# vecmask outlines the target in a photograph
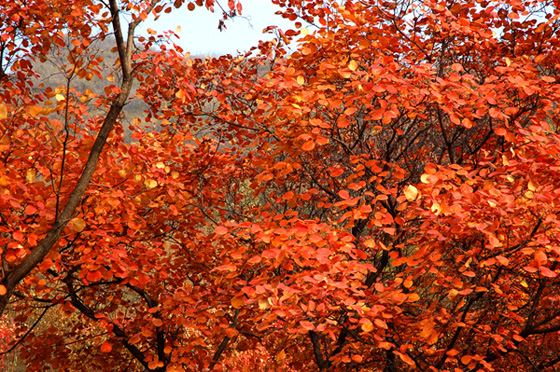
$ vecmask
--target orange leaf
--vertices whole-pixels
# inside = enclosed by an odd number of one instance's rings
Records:
[[[364,332],[369,332],[373,331],[374,327],[373,328],[373,323],[368,319],[366,319],[366,320],[362,325],[361,327]]]
[[[303,150],[306,151],[310,151],[314,149],[315,148],[315,144],[313,140],[312,140],[305,142],[302,147]]]
[[[227,234],[229,230],[225,227],[223,226],[219,226],[215,229],[215,233],[219,235],[223,235]]]
[[[284,350],[280,351],[276,356],[276,359],[279,361],[284,360],[286,358],[286,354]]]
[[[7,290],[5,286],[4,285],[0,285],[0,296],[4,296],[7,292]]]
[[[501,136],[505,136],[507,133],[506,129],[502,127],[498,128],[497,127],[494,131],[497,135]]]
[[[460,353],[459,351],[455,349],[452,349],[446,352],[447,355],[452,357]]]
[[[0,120],[6,119],[8,115],[7,107],[3,104],[0,103]]]
[[[381,319],[378,318],[374,320],[374,323],[377,327],[385,329],[388,329],[386,322]]]
[[[342,199],[346,199],[345,200],[350,198],[350,197],[349,193],[345,190],[340,190],[338,193],[338,194]]]
[[[232,298],[231,303],[232,306],[237,309],[242,307],[245,303],[245,297],[243,296],[236,296]]]
[[[288,200],[289,200],[293,198],[294,197],[294,193],[293,191],[289,191],[281,197],[283,198],[281,199]]]
[[[453,63],[455,64],[451,64],[453,65],[451,66],[454,71],[461,72],[463,70],[463,66],[462,65],[458,63]]]
[[[363,359],[364,358],[360,355],[353,355],[352,358],[353,361],[357,363],[361,363]]]
[[[25,213],[28,215],[32,215],[36,213],[37,213],[37,209],[33,206],[32,205],[28,205],[25,210]]]
[[[232,338],[236,336],[239,333],[238,330],[237,330],[233,328],[227,328],[225,332],[228,337]]]
[[[300,321],[300,325],[305,329],[310,331],[315,329],[315,328],[314,324],[308,321]]]
[[[413,359],[408,356],[407,354],[399,352],[396,352],[403,361],[411,366],[415,366],[416,364]]]
[[[495,257],[496,259],[501,265],[506,266],[509,264],[509,259],[501,255],[499,255]]]
[[[85,228],[86,226],[86,222],[81,218],[75,218],[70,221],[70,225],[74,231],[78,232],[82,232]]]

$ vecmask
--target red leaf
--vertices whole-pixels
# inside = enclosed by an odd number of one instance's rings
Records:
[[[25,210],[25,213],[28,215],[32,215],[36,213],[37,213],[37,208],[33,207],[35,206],[29,205],[28,205]]]
[[[101,346],[101,350],[106,353],[108,353],[112,351],[112,347],[108,340]]]
[[[553,278],[557,276],[557,273],[544,266],[540,266],[539,269],[541,275],[546,277]]]
[[[19,231],[15,231],[12,235],[15,241],[23,242],[24,238],[24,236],[22,232],[18,230]]]

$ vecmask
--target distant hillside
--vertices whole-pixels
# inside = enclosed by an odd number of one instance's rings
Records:
[[[120,79],[118,74],[112,74],[113,71],[118,71],[114,65],[118,57],[117,53],[110,51],[115,47],[114,39],[108,38],[104,40],[95,40],[88,49],[90,52],[89,61],[95,58],[94,63],[99,63],[99,70],[102,71],[102,79],[94,75],[90,80],[73,77],[68,81],[67,74],[64,70],[64,66],[68,64],[69,49],[54,50],[40,62],[38,57],[34,64],[34,69],[40,74],[40,78],[33,82],[35,86],[41,85],[55,89],[61,86],[64,90],[68,84],[70,88],[84,93],[87,89],[96,94],[104,94],[104,88],[112,84],[118,84]],[[133,119],[138,118],[145,119],[148,107],[143,100],[134,97],[134,92],[138,85],[136,84],[131,95],[132,100],[123,108],[123,117],[122,122],[124,127],[126,140],[131,140],[128,125]],[[88,105],[89,114],[104,114],[92,105]],[[203,56],[196,56],[192,58],[206,58]]]

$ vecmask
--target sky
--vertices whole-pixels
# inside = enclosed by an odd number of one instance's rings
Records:
[[[150,27],[158,33],[169,30],[177,31],[177,26],[180,26],[179,39],[174,41],[192,55],[208,55],[212,56],[226,54],[235,54],[249,50],[251,46],[256,46],[259,40],[271,40],[274,36],[270,34],[263,34],[262,30],[268,26],[275,25],[283,29],[294,28],[293,23],[274,14],[279,8],[272,4],[270,0],[242,0],[243,9],[242,13],[243,17],[237,17],[226,21],[226,29],[220,33],[218,29],[219,21],[222,17],[222,12],[217,5],[214,13],[209,12],[206,8],[197,7],[192,11],[188,10],[186,4],[179,9],[175,9],[170,13],[161,15],[159,19],[155,22],[151,19],[144,23],[141,29],[142,33]],[[228,1],[222,1],[224,7]]]

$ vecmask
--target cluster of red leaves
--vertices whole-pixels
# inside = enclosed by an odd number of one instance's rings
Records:
[[[119,124],[108,139],[94,175],[60,237],[38,266],[14,289],[0,288],[13,299],[17,335],[27,335],[18,353],[31,369],[196,371],[207,370],[259,370],[467,371],[556,370],[560,364],[558,337],[560,330],[559,287],[560,139],[558,132],[559,9],[545,1],[343,1],[278,1],[284,17],[296,21],[296,30],[280,31],[272,42],[262,42],[251,55],[191,61],[180,49],[151,48],[158,39],[143,39],[144,49],[132,52],[133,76],[140,84],[134,95],[149,106],[145,123],[160,125],[157,131],[143,127],[139,117],[131,122],[132,142],[125,141]],[[31,65],[12,63],[10,74],[2,77],[0,199],[0,242],[4,284],[40,245],[73,191],[106,116],[89,115],[91,109],[106,109],[117,101],[122,88],[111,87],[103,94],[72,89],[73,79],[90,79],[101,74],[90,44],[93,32],[106,32],[109,22],[98,5],[82,2],[89,18],[70,12],[46,29],[72,50],[65,68],[68,86],[34,92],[26,77],[34,73]],[[164,3],[119,3],[136,20],[168,9]],[[13,56],[42,54],[14,40]],[[45,324],[37,321],[50,311],[61,315]],[[13,35],[24,38],[34,34],[22,25]],[[240,11],[237,1],[228,3],[230,12]],[[48,55],[53,46],[45,40],[42,53]],[[62,27],[76,28],[76,33],[60,34]],[[195,4],[213,8],[214,0]],[[289,55],[283,45],[294,44]],[[301,21],[315,26],[303,29]]]
[[[5,315],[0,321],[0,343],[5,346],[1,349],[0,348],[0,353],[3,353],[7,351],[6,348],[14,342],[14,329],[13,324]],[[2,354],[0,357],[0,368],[3,370],[8,370],[10,362],[9,358]]]

